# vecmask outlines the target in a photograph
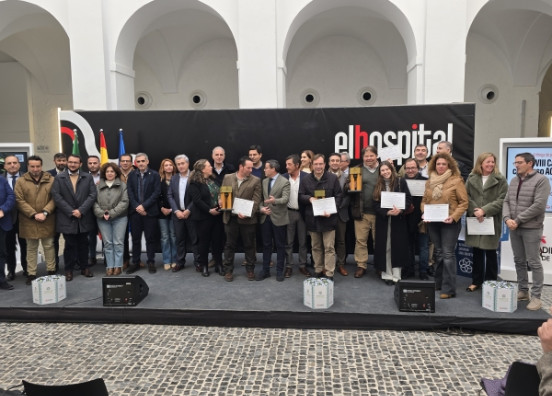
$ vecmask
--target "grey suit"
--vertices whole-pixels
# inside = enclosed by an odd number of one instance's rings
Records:
[[[270,272],[270,262],[272,254],[272,243],[273,239],[276,247],[277,255],[277,280],[284,280],[284,269],[287,225],[289,221],[287,206],[289,200],[290,190],[290,184],[288,180],[280,175],[276,175],[275,179],[266,177],[262,182],[263,198],[260,209],[261,217],[261,228],[263,243],[263,274],[267,276]],[[274,203],[265,204],[270,197],[274,197]],[[269,185],[272,181],[272,186],[269,193]],[[270,213],[267,215],[267,209]]]

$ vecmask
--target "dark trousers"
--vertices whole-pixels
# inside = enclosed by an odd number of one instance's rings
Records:
[[[216,264],[221,265],[223,261],[222,258],[223,251],[226,237],[225,238],[224,224],[222,220],[222,214],[214,217],[213,218],[212,228],[211,232],[212,236],[211,243],[211,249],[212,257]]]
[[[337,267],[345,265],[347,256],[346,241],[347,222],[343,222],[338,216],[337,225],[335,231],[335,240],[336,262]]]
[[[59,269],[59,239],[61,234],[56,232],[54,236],[53,242],[54,246],[55,255],[56,271]]]
[[[200,266],[204,266],[208,265],[208,260],[209,248],[211,243],[212,237],[214,237],[213,229],[214,221],[214,217],[199,221],[193,221],[193,226],[196,230],[197,234],[198,256],[197,261]]]
[[[24,273],[28,272],[27,271],[27,248],[26,239],[19,237],[18,228],[18,222],[16,222],[11,230],[6,233],[6,247],[7,255],[6,259],[7,267],[8,272],[12,272],[15,273],[16,265],[17,264],[16,255],[17,241],[19,244],[19,248],[21,263]]]
[[[177,251],[177,264],[183,266],[185,263],[188,246],[190,246],[194,257],[194,265],[199,267],[198,246],[198,238],[194,222],[190,218],[186,219],[179,219],[173,214],[173,219],[175,231]]]
[[[473,247],[472,285],[482,285],[483,282],[487,280],[497,280],[498,265],[497,258],[497,254],[496,250],[486,250]]]
[[[73,234],[63,234],[65,240],[64,259],[65,271],[73,271],[76,263],[79,263],[80,269],[83,270],[88,267],[88,231],[83,233]]]
[[[7,232],[0,228],[0,283],[2,283],[6,282],[5,273],[5,265],[7,256],[6,239]]]
[[[89,258],[92,259],[96,259],[96,255],[97,241],[98,229],[97,224],[98,223],[94,222],[94,229],[90,231],[88,236],[89,240]]]
[[[237,220],[237,216],[232,216],[227,224],[225,224],[226,241],[224,251],[224,267],[225,273],[233,273],[234,265],[234,257],[237,246],[238,237],[241,236],[245,254],[246,264],[246,269],[249,273],[254,270],[256,259],[256,248],[255,244],[256,238],[256,224],[239,224]]]
[[[132,240],[133,244],[132,249],[132,261],[134,265],[139,265],[142,248],[141,242],[142,234],[144,234],[146,243],[147,263],[152,265],[155,261],[155,235],[156,227],[158,227],[158,221],[157,217],[143,216],[135,212],[130,215]]]
[[[270,262],[272,254],[273,240],[276,248],[277,256],[277,263],[276,268],[278,276],[279,275],[283,274],[284,269],[285,257],[286,252],[285,252],[287,232],[287,225],[281,226],[277,226],[272,223],[270,216],[266,216],[264,223],[261,226],[263,246],[263,272],[266,274],[270,273]]]
[[[130,245],[129,240],[130,230],[129,232],[130,226],[130,216],[127,216],[128,222],[128,224],[125,230],[124,245],[123,257],[123,261],[129,261],[130,259]]]

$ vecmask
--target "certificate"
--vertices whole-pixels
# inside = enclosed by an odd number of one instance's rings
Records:
[[[393,192],[381,191],[381,207],[386,208],[393,209],[393,207],[400,209],[405,209],[405,192]]]
[[[468,235],[495,235],[494,222],[494,217],[485,217],[483,222],[479,222],[479,220],[475,217],[466,217],[467,225],[467,229]]]
[[[419,180],[405,179],[407,183],[410,192],[412,196],[423,196],[425,191],[425,188],[426,180]]]
[[[424,207],[424,221],[442,222],[449,217],[449,204],[426,204]]]
[[[379,150],[379,155],[382,160],[386,160],[389,159],[393,160],[398,159],[400,158],[402,154],[399,146],[398,145],[394,145],[392,146],[384,147]]]
[[[239,198],[235,198],[234,200],[232,212],[234,214],[242,214],[242,215],[247,217],[251,217],[254,203],[255,202],[251,200],[247,200]]]
[[[334,197],[328,197],[330,198],[317,199],[312,202],[314,216],[324,216],[324,214],[332,214],[337,213],[337,211]]]

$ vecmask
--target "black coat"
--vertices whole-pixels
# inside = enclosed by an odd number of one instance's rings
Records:
[[[401,267],[409,261],[408,237],[406,215],[400,214],[399,216],[387,216],[388,208],[381,208],[381,200],[374,201],[374,207],[376,214],[376,229],[375,252],[374,256],[376,268],[381,271],[385,271],[386,267],[386,255],[388,227],[388,219],[391,217],[391,263],[392,267]],[[407,183],[404,178],[400,178],[398,185],[394,188],[393,192],[405,192],[405,208],[408,208],[412,202],[412,198],[408,189]]]
[[[343,195],[337,176],[327,171],[325,171],[320,180],[316,180],[313,173],[301,179],[298,199],[300,204],[305,205],[305,219],[307,230],[314,232],[323,232],[335,230],[337,223],[337,213],[333,214],[329,217],[317,216],[313,216],[313,209],[309,199],[314,196],[314,190],[324,190],[326,198],[335,197],[336,208],[340,207]]]
[[[56,206],[56,231],[60,233],[71,234],[75,234],[93,231],[96,229],[96,219],[92,209],[97,197],[97,189],[92,176],[88,173],[80,171],[75,192],[67,170],[55,176],[51,193]],[[77,208],[81,214],[80,218],[73,217],[72,212]]]
[[[206,183],[190,182],[188,186],[187,191],[189,188],[189,194],[193,203],[193,209],[191,216],[192,220],[196,221],[200,221],[207,220],[213,217],[208,211],[213,208],[211,194],[208,187]]]

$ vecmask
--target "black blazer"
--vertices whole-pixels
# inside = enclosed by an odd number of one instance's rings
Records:
[[[173,215],[177,211],[182,209],[180,206],[179,188],[180,176],[181,175],[177,174],[171,178],[171,182],[168,191],[168,199],[171,207],[173,211]],[[188,176],[184,200],[185,208],[191,211],[193,215],[193,207],[192,198],[190,192],[190,179]],[[191,174],[191,172],[188,173]]]
[[[129,206],[129,215],[135,212],[137,207],[141,204],[146,211],[148,216],[153,217],[157,217],[161,213],[158,205],[158,201],[161,190],[160,177],[159,173],[148,168],[144,174],[143,187],[144,188],[143,201],[140,200],[139,194],[140,172],[139,170],[135,170],[129,173],[127,180],[127,191],[130,203]]]

